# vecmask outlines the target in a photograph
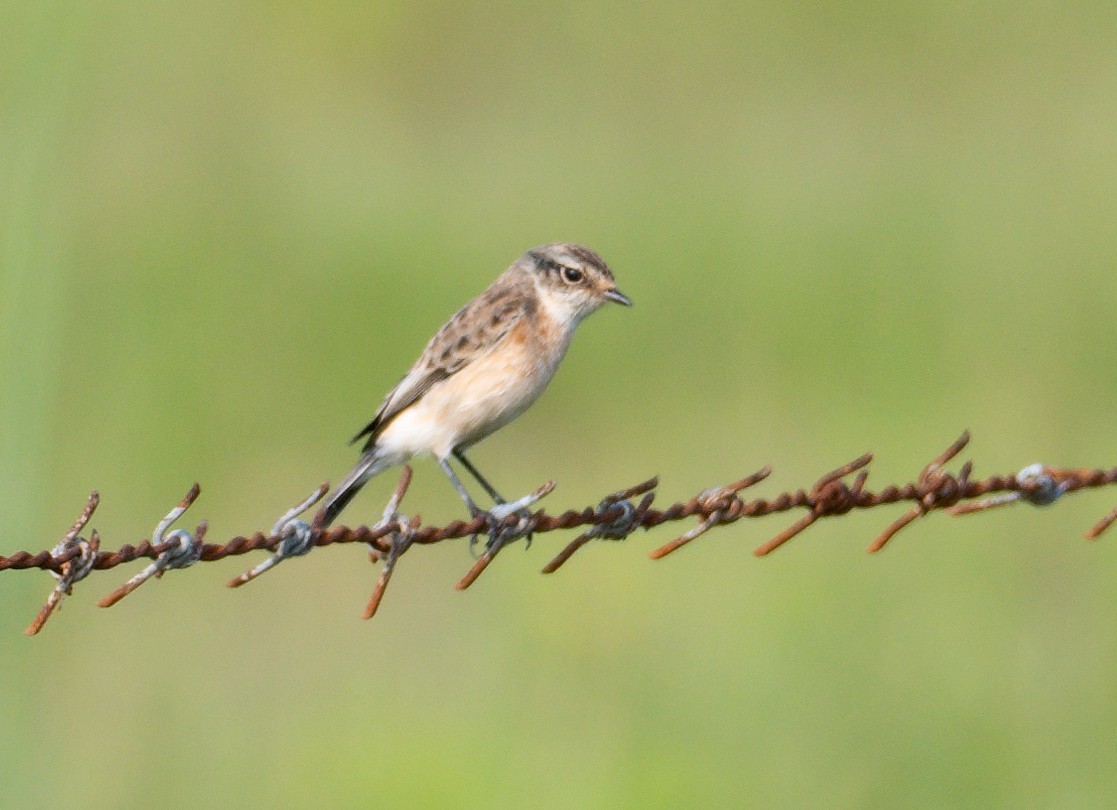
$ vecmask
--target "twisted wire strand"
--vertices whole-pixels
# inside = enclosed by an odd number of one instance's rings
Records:
[[[402,555],[414,547],[488,534],[490,543],[456,587],[466,589],[481,575],[503,547],[516,540],[566,529],[585,529],[542,569],[552,574],[592,540],[620,541],[636,532],[695,517],[697,524],[677,538],[650,551],[649,556],[660,560],[717,527],[794,510],[804,510],[803,516],[753,551],[759,557],[772,552],[821,519],[907,501],[914,505],[885,528],[867,549],[878,553],[905,527],[936,510],[960,516],[1022,502],[1044,507],[1073,492],[1117,484],[1117,469],[1069,469],[1033,464],[1014,474],[972,479],[973,462],[965,461],[956,474],[943,469],[968,445],[968,431],[925,466],[915,481],[874,491],[866,488],[872,454],[867,453],[820,476],[809,488],[785,491],[770,498],[743,499],[740,493],[770,477],[767,467],[726,486],[711,488],[661,509],[653,508],[659,478],[607,495],[597,505],[553,515],[524,508],[496,524],[482,516],[467,521],[454,520],[443,526],[422,526],[419,517],[404,517],[397,511],[410,483],[411,470],[407,466],[381,520],[372,526],[336,527],[322,531],[296,517],[324,497],[326,485],[285,513],[271,532],[236,536],[222,543],[202,543],[207,523],[202,520],[194,534],[181,529],[164,536],[166,528],[186,511],[200,493],[197,483],[159,524],[151,539],[107,550],[78,536],[100,502],[96,492],[92,493],[77,522],[53,549],[0,556],[0,571],[40,569],[66,579],[51,594],[51,610],[81,577],[141,559],[156,561],[100,602],[109,606],[165,571],[259,551],[271,552],[272,557],[228,583],[232,587],[244,585],[282,561],[304,555],[314,548],[340,543],[367,543],[372,560],[385,563],[364,617],[375,614],[391,574]],[[1117,520],[1117,507],[1084,534],[1094,540]],[[554,487],[550,482],[523,500],[531,506]],[[36,633],[52,612],[44,607],[32,628]],[[185,548],[190,551],[182,561],[175,561]]]

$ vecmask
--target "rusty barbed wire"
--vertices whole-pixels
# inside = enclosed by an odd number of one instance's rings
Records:
[[[648,553],[653,560],[666,557],[717,527],[803,508],[807,513],[752,552],[759,557],[771,553],[821,519],[902,502],[913,502],[913,507],[889,524],[866,549],[878,553],[912,522],[937,510],[961,516],[1021,502],[1043,507],[1072,492],[1117,484],[1117,469],[1067,469],[1032,463],[1013,475],[993,475],[977,481],[972,478],[973,463],[966,460],[955,474],[944,469],[970,442],[967,431],[925,467],[914,482],[873,491],[866,488],[873,455],[869,452],[820,476],[810,488],[783,492],[770,499],[743,500],[741,493],[767,479],[772,471],[766,467],[726,486],[710,488],[661,510],[652,507],[659,484],[657,477],[606,496],[596,505],[552,515],[508,505],[491,541],[456,587],[465,590],[482,574],[504,547],[517,540],[558,530],[588,527],[541,569],[552,574],[593,539],[623,541],[635,532],[694,517],[698,525]],[[282,516],[270,532],[234,537],[222,544],[203,543],[207,522],[201,521],[193,534],[181,529],[165,532],[196,501],[200,491],[197,483],[157,526],[150,539],[112,551],[100,549],[101,539],[94,529],[89,540],[79,536],[100,502],[97,492],[92,493],[79,517],[55,547],[34,554],[21,551],[0,559],[0,570],[48,570],[58,581],[27,634],[37,633],[66,594],[95,570],[106,570],[144,558],[153,562],[98,603],[108,608],[146,582],[170,570],[258,551],[269,551],[272,556],[227,583],[232,588],[249,583],[284,560],[302,556],[315,548],[338,543],[363,543],[369,545],[371,561],[384,563],[363,616],[369,618],[376,613],[392,574],[403,554],[416,546],[487,534],[495,527],[483,516],[439,526],[422,526],[420,517],[405,517],[398,512],[412,477],[407,465],[381,519],[372,526],[322,528],[317,520],[308,524],[297,517],[319,502],[329,488],[325,484]],[[1117,520],[1117,507],[1084,534],[1095,540]],[[549,493],[555,485],[551,481],[520,501],[530,504]]]

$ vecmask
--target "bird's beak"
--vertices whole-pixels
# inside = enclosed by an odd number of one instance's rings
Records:
[[[632,306],[632,301],[625,295],[616,288],[615,287],[609,289],[604,292],[604,297],[609,300],[625,306]]]

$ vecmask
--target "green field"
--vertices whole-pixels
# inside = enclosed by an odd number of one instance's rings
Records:
[[[93,522],[109,548],[140,541],[195,480],[212,541],[262,529],[325,478],[337,482],[355,458],[347,444],[441,323],[529,246],[558,239],[584,242],[604,255],[635,308],[609,307],[584,324],[552,388],[528,414],[471,454],[500,490],[521,494],[554,477],[548,510],[579,508],[657,473],[663,505],[772,464],[757,496],[808,486],[823,472],[872,449],[871,487],[907,481],[967,427],[977,476],[1012,472],[1033,461],[1070,467],[1117,465],[1115,326],[1117,295],[1117,5],[1110,3],[489,3],[2,3],[0,22],[0,555],[54,546],[94,488],[103,498]],[[446,807],[493,808],[1102,808],[1117,805],[1117,535],[1088,544],[1081,533],[1117,503],[1117,490],[962,519],[936,514],[914,524],[878,557],[863,549],[901,507],[824,521],[766,560],[750,554],[794,517],[735,524],[658,563],[645,554],[692,524],[587,547],[554,577],[537,572],[573,535],[556,533],[506,551],[469,592],[452,589],[472,563],[464,541],[414,549],[402,562],[375,621],[359,620],[377,573],[360,546],[328,546],[234,592],[222,586],[262,554],[171,572],[106,612],[94,604],[143,566],[95,573],[34,640],[22,635],[54,582],[43,572],[0,572],[0,808]],[[419,461],[404,510],[434,524],[464,514],[434,463]],[[395,483],[385,475],[355,501],[351,522],[373,521]]]

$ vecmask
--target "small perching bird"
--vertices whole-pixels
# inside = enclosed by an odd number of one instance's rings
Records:
[[[434,456],[467,506],[472,517],[493,515],[477,506],[449,463],[450,456],[459,461],[499,506],[506,502],[465,456],[464,451],[521,415],[542,393],[560,365],[579,322],[609,301],[628,306],[632,303],[615,285],[613,274],[598,254],[578,244],[560,243],[533,248],[511,265],[491,286],[460,310],[437,332],[402,380],[390,391],[374,417],[350,442],[366,439],[360,459],[328,499],[314,522],[322,529],[328,526],[370,478],[415,456],[429,453]]]

